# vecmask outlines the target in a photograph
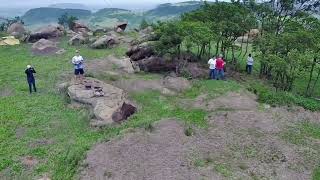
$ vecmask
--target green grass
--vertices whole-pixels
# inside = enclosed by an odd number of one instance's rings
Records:
[[[210,97],[212,98],[223,95],[224,94],[231,91],[236,91],[240,90],[241,86],[237,83],[233,81],[220,81],[208,80],[204,80],[202,81],[195,81],[192,88],[184,92],[183,96],[187,98],[195,98],[202,94],[206,94]]]
[[[292,105],[300,106],[306,109],[313,111],[320,111],[320,101],[314,99],[308,98],[288,92],[281,91],[277,92],[271,88],[261,83],[251,83],[248,89],[253,92],[254,92],[258,95],[258,99],[260,102],[268,104],[274,106],[294,106]]]
[[[107,56],[111,54],[120,55],[124,54],[126,48],[120,47],[110,50],[95,50],[89,49],[84,46],[78,47],[69,47],[65,40],[59,45],[68,51],[63,55],[53,55],[48,57],[40,56],[33,56],[30,52],[30,46],[25,44],[9,47],[1,47],[0,52],[0,60],[1,64],[0,71],[0,85],[10,87],[15,96],[0,97],[0,172],[6,170],[8,176],[12,178],[17,177],[23,173],[27,177],[39,177],[48,172],[54,179],[71,179],[75,173],[79,160],[83,159],[84,153],[95,143],[100,139],[104,139],[118,133],[119,129],[108,129],[103,132],[98,132],[94,131],[89,128],[88,113],[86,110],[74,110],[66,108],[64,97],[56,93],[56,84],[61,81],[67,81],[70,79],[61,79],[63,74],[72,74],[72,67],[70,60],[74,54],[76,48],[80,49],[81,53],[87,60]],[[31,64],[35,67],[37,72],[36,79],[39,92],[37,94],[29,95],[24,70],[27,64]],[[27,171],[21,162],[21,158],[26,156],[31,156],[37,159],[40,163],[31,171]],[[45,139],[53,143],[40,145],[32,146],[36,141]],[[26,132],[20,138],[16,137],[16,132],[19,128]]]
[[[24,44],[12,47],[2,47],[0,50],[0,61],[2,65],[0,67],[0,82],[1,86],[10,87],[15,96],[0,97],[0,174],[5,174],[5,178],[14,179],[21,177],[32,179],[40,177],[47,173],[52,179],[73,179],[76,172],[86,153],[95,143],[109,139],[122,133],[126,129],[140,127],[144,128],[156,121],[166,118],[174,118],[183,121],[188,125],[196,125],[200,127],[206,127],[205,112],[201,110],[191,109],[185,110],[175,105],[171,98],[162,96],[157,92],[150,91],[131,95],[132,98],[138,103],[140,108],[138,113],[133,116],[129,121],[119,126],[106,128],[98,131],[90,128],[89,123],[90,116],[88,111],[84,109],[78,110],[67,108],[67,102],[64,96],[56,91],[56,86],[59,82],[66,81],[70,79],[63,79],[64,75],[72,75],[73,68],[69,61],[73,56],[76,48],[80,49],[81,54],[88,60],[103,57],[113,54],[117,56],[122,56],[125,52],[126,48],[122,47],[106,50],[92,50],[84,46],[76,47],[69,47],[65,40],[59,45],[68,51],[64,55],[40,56],[33,56],[30,52],[30,46]],[[27,64],[32,64],[37,71],[36,80],[39,92],[36,94],[29,95],[24,70]],[[27,168],[22,164],[21,159],[26,156],[32,156],[40,162],[31,170]],[[158,78],[157,76],[140,74],[142,79],[151,79]],[[46,140],[52,143],[35,145],[40,140]],[[18,138],[16,134],[19,129],[25,132]]]

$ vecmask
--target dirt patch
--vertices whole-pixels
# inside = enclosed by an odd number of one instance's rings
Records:
[[[24,128],[17,128],[16,131],[16,138],[18,138],[19,139],[24,137],[26,133],[26,129]]]
[[[191,139],[184,134],[184,126],[176,121],[167,120],[154,125],[154,131],[150,133],[143,130],[139,130],[134,133],[128,134],[119,140],[115,140],[102,144],[96,146],[89,152],[85,163],[87,166],[81,173],[80,179],[153,179],[199,179],[201,176],[200,172],[192,166],[187,158],[191,151],[190,146]],[[214,178],[219,176],[210,176]]]
[[[43,146],[46,146],[54,143],[54,141],[49,139],[39,139],[29,144],[30,149],[31,148],[35,148]]]
[[[14,94],[14,90],[8,87],[3,87],[5,88],[1,88],[0,91],[0,98],[3,97],[7,97],[15,95]]]
[[[39,162],[37,159],[31,156],[25,156],[27,157],[23,157],[21,160],[22,164],[27,168],[30,169],[35,167]]]
[[[88,154],[80,174],[80,179],[198,179],[284,179],[290,180],[311,179],[313,170],[316,164],[315,160],[305,158],[302,147],[288,143],[279,136],[289,125],[307,119],[314,121],[318,120],[318,114],[300,109],[270,108],[261,108],[255,100],[255,96],[244,92],[231,93],[213,100],[203,95],[197,99],[194,106],[211,112],[207,119],[209,128],[204,129],[184,126],[181,121],[171,120],[164,120],[150,126],[147,130],[139,129],[124,135],[109,142],[96,145]]]
[[[232,92],[217,98],[213,99],[214,98],[207,96],[209,95],[202,95],[198,97],[194,102],[193,100],[193,107],[208,110],[206,111],[224,110],[228,110],[226,109],[233,110],[256,110],[259,104],[260,103],[256,102],[256,97],[253,95],[249,93],[245,92],[240,92],[238,93]]]
[[[102,76],[106,74],[111,75],[123,75],[123,73],[130,74],[134,73],[135,72],[134,67],[131,62],[129,58],[117,58],[113,56],[109,56],[104,59],[99,59],[91,60],[89,64],[88,62],[86,69],[88,74],[92,74],[94,76]]]
[[[128,92],[141,92],[145,91],[150,90],[158,91],[165,95],[174,95],[187,89],[191,87],[191,85],[189,81],[183,78],[179,77],[172,77],[168,76],[161,79],[146,80],[138,79],[122,79],[115,82],[114,81],[114,85]]]

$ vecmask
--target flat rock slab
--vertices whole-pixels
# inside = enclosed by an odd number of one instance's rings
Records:
[[[84,84],[75,84],[68,87],[68,93],[70,97],[73,101],[92,106],[95,117],[98,121],[98,124],[96,121],[95,123],[100,125],[98,126],[112,124],[113,122],[112,115],[118,111],[122,106],[125,102],[126,98],[125,92],[123,90],[93,78],[87,78]]]

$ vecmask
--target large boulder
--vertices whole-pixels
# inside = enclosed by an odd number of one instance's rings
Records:
[[[88,43],[89,39],[88,37],[84,37],[82,34],[78,34],[74,36],[69,40],[69,44],[72,45],[79,45]]]
[[[260,34],[260,30],[258,29],[252,29],[248,32],[250,33],[245,34],[248,36],[252,38],[257,38]]]
[[[239,43],[252,43],[253,42],[253,38],[251,37],[249,38],[246,34],[245,36],[241,36],[236,39],[236,42]]]
[[[34,32],[32,32],[27,40],[29,41],[27,42],[36,42],[41,39],[49,39],[53,38],[53,39],[61,37],[64,35],[64,30],[63,26],[58,26],[48,25],[48,26],[41,28]]]
[[[44,39],[40,39],[40,40],[33,44],[32,49],[33,54],[38,55],[47,55],[56,53],[60,50],[59,49],[56,44],[56,43],[49,40]]]
[[[21,23],[14,23],[8,27],[7,32],[9,34],[15,37],[15,38],[19,38],[18,39],[24,36],[26,32],[26,31],[23,24]]]
[[[105,35],[101,37],[94,42],[91,46],[91,48],[100,49],[108,48],[112,48],[116,45],[119,44],[119,41],[117,37],[113,36],[112,36]]]
[[[115,31],[119,33],[124,32],[126,30],[128,23],[126,22],[122,22],[118,23],[115,27]]]
[[[200,78],[204,78],[208,77],[208,69],[203,67],[198,63],[187,63],[186,66],[185,66],[178,70],[180,71],[179,73],[184,75],[185,76],[189,76],[187,77],[197,79]]]
[[[86,35],[90,32],[92,31],[85,25],[79,22],[75,22],[72,28],[72,32],[73,31],[80,34]]]
[[[92,107],[94,115],[96,120],[91,123],[91,125],[96,126],[102,126],[107,125],[127,119],[131,115],[136,111],[132,111],[133,107],[126,108],[128,104],[126,102],[126,96],[123,90],[93,78],[87,78],[83,84],[75,84],[68,87],[68,94],[72,101],[83,104],[89,105]],[[121,117],[126,119],[119,118],[119,112]],[[128,112],[125,111],[128,110]]]
[[[176,63],[171,61],[167,61],[160,57],[151,56],[151,57],[141,60],[137,62],[139,65],[140,70],[147,72],[175,72],[177,67],[177,65]]]
[[[144,44],[134,46],[129,49],[126,54],[129,56],[132,61],[138,61],[152,56],[154,53],[153,49],[150,44],[146,43],[142,43]]]

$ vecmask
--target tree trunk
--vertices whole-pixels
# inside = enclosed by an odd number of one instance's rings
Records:
[[[320,77],[320,68],[319,68],[317,77],[313,85],[312,89],[310,93],[312,96],[314,93],[314,91]]]
[[[310,73],[309,78],[308,84],[305,92],[305,96],[307,96],[307,97],[311,95],[310,92],[310,88],[313,76],[314,68],[316,64],[316,58],[314,58],[311,69]]]
[[[250,35],[250,31],[248,34],[248,39],[247,40],[245,52],[242,58],[243,59],[244,59],[248,52],[249,43]]]

